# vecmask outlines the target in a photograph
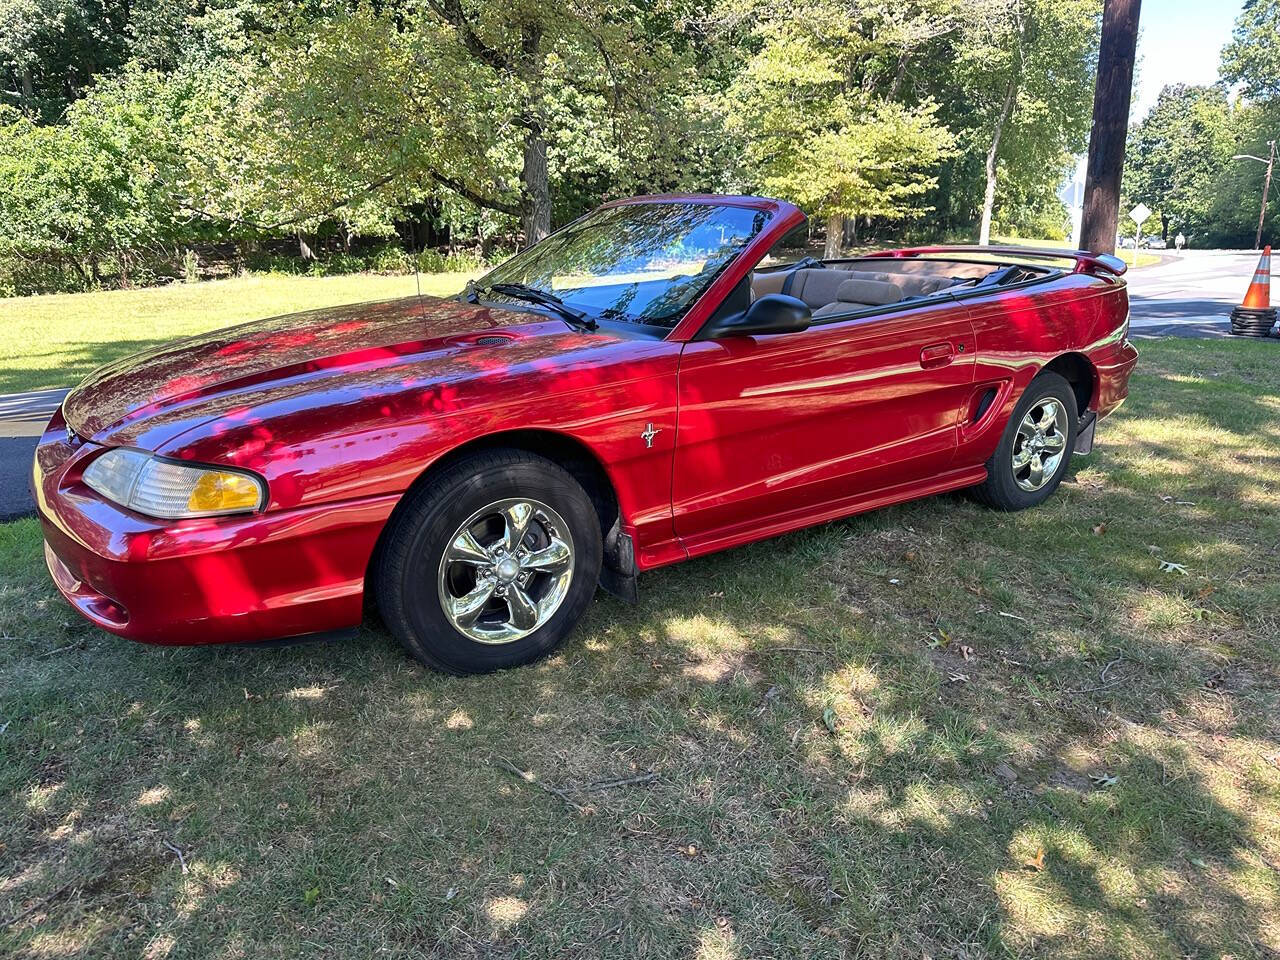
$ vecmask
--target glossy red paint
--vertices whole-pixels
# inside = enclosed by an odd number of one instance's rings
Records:
[[[618,201],[718,203],[756,208],[770,217],[763,230],[670,331],[627,329],[621,323],[582,333],[543,313],[424,298],[351,306],[272,319],[178,342],[102,368],[69,395],[36,449],[33,484],[55,583],[78,611],[109,631],[150,643],[183,644],[254,640],[346,628],[359,623],[369,562],[384,524],[407,489],[441,460],[477,443],[537,444],[550,437],[594,459],[607,477],[640,571],[851,513],[977,483],[1020,394],[1039,370],[1067,355],[1078,355],[1091,371],[1091,410],[1103,416],[1122,402],[1137,354],[1126,339],[1127,301],[1123,280],[1104,269],[1084,269],[1018,288],[942,299],[775,336],[696,340],[706,321],[783,234],[804,220],[797,208],[767,199],[683,196]],[[106,501],[80,480],[87,463],[111,446],[133,446],[174,458],[250,469],[266,479],[270,500],[262,513],[176,522],[150,519]],[[982,417],[973,416],[981,397],[997,395]]]

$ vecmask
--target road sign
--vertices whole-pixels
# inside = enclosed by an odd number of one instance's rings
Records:
[[[1151,216],[1152,212],[1145,204],[1139,203],[1129,214],[1130,217],[1139,227]]]

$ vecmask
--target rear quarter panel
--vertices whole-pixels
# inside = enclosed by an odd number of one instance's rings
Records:
[[[1037,284],[964,301],[974,327],[976,346],[974,401],[994,387],[997,400],[979,422],[963,426],[957,461],[983,462],[993,453],[1023,391],[1046,364],[1065,353],[1082,353],[1097,367],[1106,362],[1123,340],[1123,329],[1128,310],[1126,285],[1122,279],[1073,273]],[[1098,410],[1100,377],[1095,377],[1095,390],[1088,407]]]

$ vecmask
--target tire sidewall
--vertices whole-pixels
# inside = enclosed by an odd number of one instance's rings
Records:
[[[1024,392],[1015,408],[997,449],[987,464],[988,484],[1000,506],[1012,510],[1025,509],[1042,503],[1056,491],[1070,467],[1078,429],[1078,414],[1075,394],[1071,386],[1063,377],[1051,372],[1044,372],[1037,376]],[[1024,491],[1016,482],[1012,465],[1012,456],[1019,425],[1029,409],[1049,396],[1061,402],[1068,413],[1066,452],[1055,474],[1049,482],[1036,491]]]
[[[387,585],[396,590],[402,629],[395,631],[418,658],[454,673],[482,673],[529,663],[550,653],[565,639],[592,599],[598,579],[602,552],[599,518],[586,492],[568,473],[552,463],[531,457],[483,467],[433,491],[432,499],[416,525],[405,532],[404,559],[396,583]],[[567,522],[573,542],[574,572],[569,591],[550,621],[530,634],[507,644],[486,644],[470,639],[455,628],[442,610],[438,583],[440,564],[450,538],[467,518],[491,503],[508,498],[527,498],[548,504]]]

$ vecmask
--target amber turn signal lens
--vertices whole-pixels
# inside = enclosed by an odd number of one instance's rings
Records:
[[[235,473],[207,471],[201,475],[188,499],[188,510],[192,513],[217,513],[245,510],[255,510],[260,504],[260,490],[258,484],[247,476]]]
[[[267,499],[265,481],[248,472],[163,459],[147,452],[128,448],[115,448],[107,451],[93,460],[83,472],[83,483],[105,498],[144,515],[165,519],[180,519],[250,512],[264,508]]]

